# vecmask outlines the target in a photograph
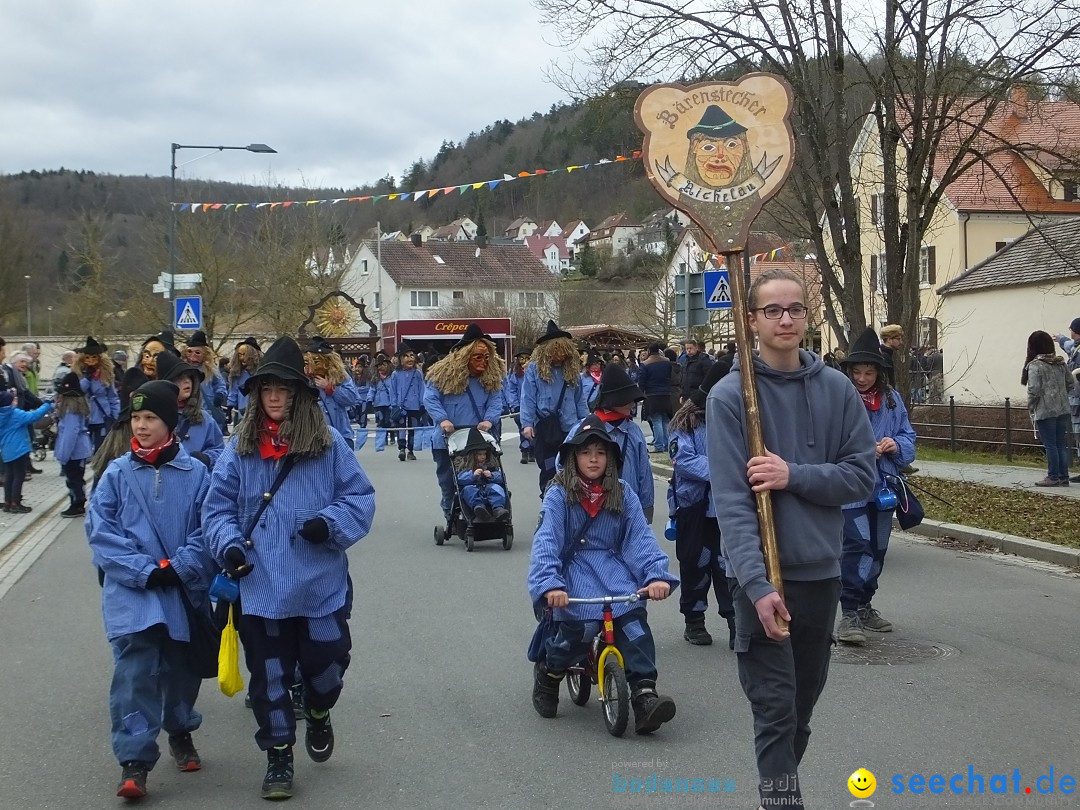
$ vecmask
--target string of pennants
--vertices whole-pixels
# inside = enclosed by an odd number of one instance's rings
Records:
[[[753,264],[762,261],[775,261],[783,252],[788,251],[794,246],[791,242],[774,250],[750,255],[750,263]],[[711,261],[715,261],[718,267],[724,267],[725,256],[718,254],[702,253],[701,258],[704,263]]]
[[[523,171],[513,174],[504,174],[502,178],[421,190],[314,200],[295,200],[249,203],[223,203],[201,202],[171,203],[181,212],[201,213],[211,211],[267,208],[271,210],[299,206],[330,205],[349,203],[376,202],[382,200],[405,202],[410,201],[417,202],[442,195],[448,196],[456,192],[462,194],[485,187],[491,190],[502,184],[522,179],[564,172],[568,173],[640,159],[642,154],[639,150],[628,155],[618,155],[613,158],[606,158],[590,163],[569,166],[557,169],[537,169],[531,172]]]

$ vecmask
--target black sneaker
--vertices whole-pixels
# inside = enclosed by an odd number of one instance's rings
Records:
[[[408,460],[417,460],[417,458],[414,453],[414,452],[410,450],[410,451],[407,452],[406,456]]]
[[[293,794],[293,777],[294,771],[292,745],[287,745],[280,748],[272,748],[267,751],[267,769],[262,784],[262,798],[270,800],[285,800],[291,798]]]
[[[667,696],[658,695],[655,690],[655,684],[650,681],[642,681],[634,691],[632,695],[631,702],[635,719],[635,732],[639,735],[645,735],[657,730],[662,724],[671,720],[676,715],[676,707],[673,699]]]
[[[565,673],[554,674],[549,672],[545,664],[538,663],[534,664],[534,685],[532,695],[532,701],[534,708],[541,717],[552,718],[556,717],[559,700],[559,689]]]
[[[325,762],[331,757],[334,747],[334,734],[328,711],[322,718],[318,719],[312,716],[310,712],[305,711],[305,719],[307,725],[305,739],[305,748],[310,758],[316,762]]]
[[[127,799],[134,800],[142,798],[147,795],[146,783],[149,770],[147,763],[139,761],[129,761],[122,763],[122,776],[117,792],[117,796]]]
[[[85,506],[69,506],[69,508],[61,512],[59,516],[66,518],[73,518],[85,515]]]
[[[398,457],[399,461],[404,462],[406,459],[406,451],[404,450],[400,450],[398,454]]]
[[[201,760],[194,746],[189,731],[168,736],[169,751],[180,771],[189,772],[200,770],[201,766]]]
[[[43,471],[31,465],[27,471],[30,475],[31,474],[39,475],[43,473]]]
[[[713,644],[713,639],[706,627],[704,617],[695,617],[693,618],[687,618],[685,622],[684,639],[694,646],[707,646]]]

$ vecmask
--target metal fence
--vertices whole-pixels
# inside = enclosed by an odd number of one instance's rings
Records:
[[[964,448],[1002,454],[1011,462],[1015,454],[1036,456],[1043,454],[1043,447],[1036,435],[1026,407],[1014,407],[1008,397],[1001,406],[959,405],[951,395],[947,404],[917,404],[912,406],[910,417],[919,442],[953,450]],[[1076,452],[1075,435],[1069,432],[1068,439],[1072,453]]]

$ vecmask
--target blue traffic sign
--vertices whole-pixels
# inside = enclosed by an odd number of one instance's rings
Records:
[[[705,309],[731,309],[733,305],[729,275],[727,270],[718,270],[704,272],[705,304]]]
[[[185,330],[202,329],[201,296],[177,297],[174,303],[174,329]]]

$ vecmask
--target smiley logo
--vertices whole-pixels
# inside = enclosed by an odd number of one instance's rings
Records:
[[[876,789],[876,779],[873,773],[864,768],[860,768],[849,776],[848,783],[848,788],[851,795],[857,798],[867,798],[873,795]]]

